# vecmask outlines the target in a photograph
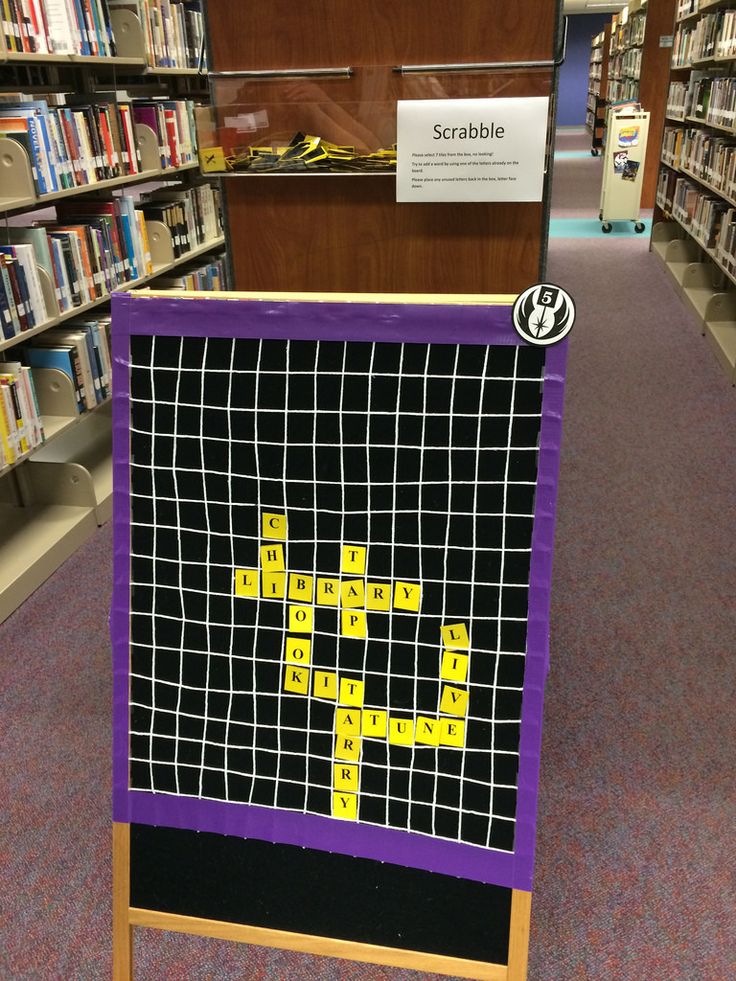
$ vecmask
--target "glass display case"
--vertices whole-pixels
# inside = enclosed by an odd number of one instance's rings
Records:
[[[204,172],[242,175],[347,174],[395,174],[396,164],[396,107],[398,100],[457,99],[548,95],[551,75],[548,67],[524,70],[474,64],[433,66],[427,65],[223,72],[211,73],[212,105],[199,109],[197,117],[200,163]]]

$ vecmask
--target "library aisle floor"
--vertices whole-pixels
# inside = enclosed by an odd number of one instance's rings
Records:
[[[652,256],[645,235],[602,236],[595,220],[586,239],[573,223],[597,217],[600,161],[573,153],[588,148],[587,139],[572,134],[558,140],[549,280],[567,287],[578,302],[579,321],[572,335],[554,579],[551,670],[547,695],[529,981],[725,981],[736,976],[734,771],[736,666],[733,613],[736,579],[733,521],[736,480],[736,393]],[[110,656],[107,629],[112,554],[110,528],[104,528],[1,627],[3,873],[0,978],[16,980],[101,981],[110,975]],[[304,981],[418,981],[418,974],[192,938],[138,931],[136,981]]]

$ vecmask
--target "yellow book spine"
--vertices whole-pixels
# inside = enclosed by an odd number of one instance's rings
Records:
[[[25,454],[30,450],[30,446],[26,437],[26,427],[22,415],[19,398],[17,390],[17,381],[14,375],[5,375],[0,377],[0,383],[7,385],[10,392],[11,402],[13,409],[14,421],[17,428],[19,447],[21,454]]]
[[[10,420],[7,413],[5,399],[1,390],[0,393],[0,443],[3,449],[5,463],[8,464],[15,462],[16,456],[15,449],[11,441],[10,436],[11,431]]]

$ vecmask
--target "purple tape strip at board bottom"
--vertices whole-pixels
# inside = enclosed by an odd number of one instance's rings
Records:
[[[419,834],[280,809],[128,790],[130,521],[129,476],[130,442],[129,339],[132,334],[153,335],[511,345],[520,343],[511,323],[511,306],[391,304],[163,298],[116,294],[113,298],[113,362],[114,586],[111,625],[114,677],[114,765],[113,816],[116,821],[212,832],[313,848],[386,862],[528,891],[532,885],[544,683],[549,666],[549,612],[556,498],[561,438],[567,341],[547,349],[530,577],[526,666],[523,694],[515,843],[513,854]]]

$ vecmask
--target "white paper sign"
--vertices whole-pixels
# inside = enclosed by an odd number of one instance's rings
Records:
[[[449,100],[425,100],[399,101],[397,107],[397,202],[492,201],[518,202],[525,201],[542,201],[548,113],[548,97]]]

